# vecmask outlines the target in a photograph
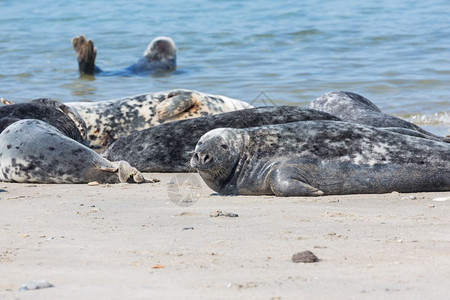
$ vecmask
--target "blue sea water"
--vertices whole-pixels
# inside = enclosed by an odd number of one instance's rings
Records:
[[[438,134],[450,134],[450,2],[446,0],[412,1],[408,0],[328,1],[209,1],[203,0],[181,1],[166,0],[162,1],[51,1],[47,0],[21,1],[0,0],[0,96],[10,100],[22,102],[41,97],[50,97],[66,101],[97,101],[176,88],[192,89],[208,93],[221,94],[260,105],[269,103],[306,105],[324,92],[343,90],[356,92],[370,99],[384,111],[413,121]],[[93,40],[97,49],[97,65],[104,70],[118,70],[136,62],[152,38],[162,35],[173,37],[178,49],[178,71],[171,74],[149,76],[80,78],[71,39],[80,33]]]

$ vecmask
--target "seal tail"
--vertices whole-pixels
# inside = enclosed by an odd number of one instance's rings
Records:
[[[72,44],[77,56],[80,74],[94,75],[97,69],[95,65],[96,53],[96,49],[93,44],[92,40],[86,41],[84,36],[83,35],[72,38]]]

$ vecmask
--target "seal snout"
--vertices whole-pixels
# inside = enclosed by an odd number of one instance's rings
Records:
[[[198,169],[204,169],[208,168],[209,164],[213,161],[213,158],[208,152],[199,150],[201,151],[195,151],[191,160],[191,166]]]

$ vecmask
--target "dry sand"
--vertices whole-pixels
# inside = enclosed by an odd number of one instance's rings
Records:
[[[214,195],[194,173],[190,180],[194,187],[185,184],[178,189],[177,180],[181,183],[189,175],[173,174],[146,174],[146,178],[160,178],[159,183],[102,185],[44,185],[0,183],[3,190],[0,194],[0,299],[450,299],[450,201],[433,201],[439,197],[450,197],[450,193],[433,193],[331,196],[313,198],[301,197],[288,198],[237,196],[230,197]],[[309,249],[321,260],[316,263],[292,263],[292,254]],[[55,287],[38,290],[19,291],[20,286],[32,280],[46,280]],[[210,217],[217,210],[236,213],[239,217]],[[192,194],[193,203],[179,201]],[[197,181],[202,188],[194,188]]]

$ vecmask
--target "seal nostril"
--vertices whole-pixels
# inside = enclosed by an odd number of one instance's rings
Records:
[[[194,154],[194,159],[197,161],[199,161],[199,157],[197,153]]]
[[[204,163],[208,162],[210,160],[210,156],[209,155],[205,155],[204,159]]]

